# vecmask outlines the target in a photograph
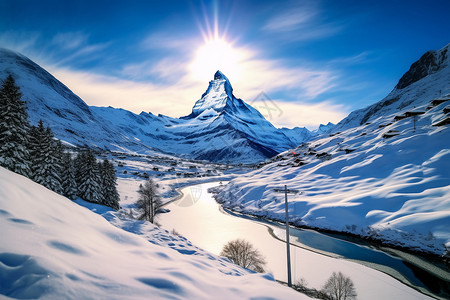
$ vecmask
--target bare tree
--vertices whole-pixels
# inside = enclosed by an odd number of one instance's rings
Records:
[[[248,269],[258,272],[264,272],[264,267],[266,263],[264,258],[256,248],[252,244],[245,240],[241,239],[237,239],[229,242],[224,246],[220,255],[227,258],[236,264]]]
[[[145,185],[140,185],[139,190],[140,197],[137,203],[139,208],[144,211],[140,217],[140,219],[147,220],[154,224],[154,220],[157,210],[162,206],[162,202],[160,198],[157,194],[157,186],[152,179],[150,179],[143,184]]]
[[[330,278],[328,279],[323,288],[323,292],[328,295],[331,299],[335,300],[356,299],[357,294],[355,290],[354,285],[351,279],[347,277],[340,272],[333,272]]]

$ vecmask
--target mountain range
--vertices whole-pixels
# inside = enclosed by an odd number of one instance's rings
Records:
[[[56,137],[71,145],[142,154],[165,153],[200,160],[233,163],[251,163],[264,160],[290,148],[302,141],[318,134],[305,128],[285,129],[277,129],[254,108],[240,99],[234,96],[231,84],[227,77],[217,70],[206,91],[194,105],[192,111],[187,117],[175,118],[143,112],[138,115],[121,108],[88,106],[84,101],[48,72],[25,56],[6,49],[0,49],[0,79],[4,79],[9,74],[13,75],[23,94],[23,98],[27,103],[29,117],[32,124],[37,124],[40,119],[51,127]],[[329,129],[333,124],[318,129]],[[296,134],[300,129],[305,135]]]
[[[354,111],[335,126],[330,123],[321,126],[315,131],[297,127],[291,129],[285,128],[277,129],[254,108],[240,99],[234,96],[231,83],[222,72],[217,71],[204,94],[195,103],[190,114],[184,117],[176,118],[144,112],[136,114],[121,108],[88,106],[84,101],[48,72],[25,56],[6,49],[0,49],[0,79],[4,79],[9,74],[13,75],[23,94],[23,98],[27,103],[29,116],[32,124],[37,124],[40,119],[51,127],[56,137],[68,144],[80,147],[86,146],[108,150],[142,154],[165,153],[195,159],[231,163],[251,163],[263,161],[304,142],[326,133],[337,132],[362,125],[375,118],[385,116],[403,110],[409,110],[424,104],[429,99],[438,97],[449,84],[448,45],[440,50],[427,52],[405,73],[391,93],[384,99],[366,108]]]

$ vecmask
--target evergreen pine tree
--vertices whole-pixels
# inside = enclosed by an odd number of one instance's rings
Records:
[[[61,182],[63,190],[63,195],[68,198],[73,200],[76,199],[78,193],[76,180],[75,179],[76,168],[75,167],[74,161],[71,157],[70,153],[63,153],[62,162],[63,160],[63,168],[61,178]]]
[[[100,186],[101,182],[98,165],[95,157],[92,151],[88,150],[80,156],[80,160],[77,160],[77,165],[79,169],[77,173],[77,179],[79,195],[82,198],[87,201],[98,203],[101,203],[101,190]]]
[[[16,85],[13,77],[9,75],[4,82],[0,90],[0,165],[12,171],[25,176],[30,177],[31,173],[30,168],[30,162],[28,144],[28,139],[29,125],[28,116],[26,110],[25,102],[21,100],[21,95],[20,88]]]
[[[116,210],[120,208],[119,203],[120,198],[116,187],[116,183],[117,177],[116,179],[115,169],[112,163],[105,159],[101,165],[102,192],[103,199],[102,203],[107,206],[111,207]]]

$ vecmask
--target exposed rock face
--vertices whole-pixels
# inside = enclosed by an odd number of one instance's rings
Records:
[[[450,93],[450,57],[449,52],[450,44],[448,44],[441,49],[426,52],[420,59],[412,64],[410,68],[401,78],[393,90],[383,99],[365,108],[354,111],[336,125],[331,131],[335,132],[362,125],[372,121],[377,118],[384,116],[391,115],[395,116],[400,115],[402,111],[414,108],[428,103],[435,99],[444,95]]]
[[[424,54],[419,60],[412,64],[408,72],[403,75],[396,86],[396,89],[402,89],[419,80],[427,76],[440,70],[446,66],[446,62],[448,57],[449,44],[445,47],[440,50],[436,51],[429,51]]]

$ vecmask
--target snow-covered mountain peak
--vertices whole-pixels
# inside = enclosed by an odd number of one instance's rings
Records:
[[[226,76],[222,72],[218,70],[214,75],[214,79],[209,82],[209,85],[206,91],[202,96],[195,104],[192,110],[190,117],[195,117],[199,115],[204,111],[210,109],[220,112],[224,110],[227,105],[232,107],[232,102],[234,98],[233,93],[233,89],[230,82]]]
[[[450,61],[449,48],[450,50],[450,43],[440,49],[429,51],[422,55],[420,59],[411,65],[410,69],[402,76],[395,88],[398,89],[403,89],[415,82],[431,74],[433,74],[448,66]]]
[[[228,81],[228,78],[219,70],[218,69],[214,75],[214,80],[224,79]]]

